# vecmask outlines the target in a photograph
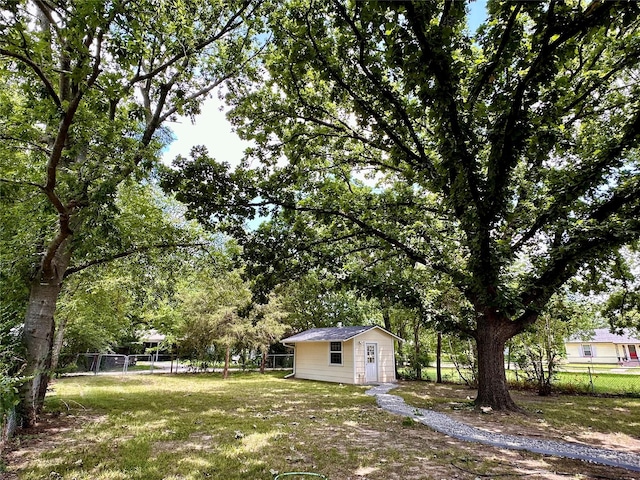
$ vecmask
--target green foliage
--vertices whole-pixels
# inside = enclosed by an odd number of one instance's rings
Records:
[[[252,325],[247,318],[240,315],[249,309],[251,297],[250,291],[241,278],[238,271],[225,272],[211,277],[208,272],[204,271],[199,273],[179,292],[180,300],[179,308],[180,322],[178,328],[178,348],[181,357],[188,357],[201,362],[206,362],[212,358],[215,346],[223,349],[237,345],[241,341]]]
[[[576,333],[592,330],[596,325],[594,307],[571,299],[565,295],[556,295],[547,306],[541,316],[540,321],[533,325],[525,332],[517,337],[510,343],[509,352],[509,357],[514,359],[516,366],[522,370],[528,383],[535,385],[540,395],[549,395],[556,380],[562,358],[566,355],[564,341]]]
[[[248,346],[255,348],[263,355],[267,353],[272,345],[282,339],[286,331],[291,329],[287,322],[290,314],[286,309],[282,298],[272,294],[266,304],[254,305],[250,317],[252,325],[247,336]]]
[[[363,298],[357,291],[343,288],[343,284],[317,271],[313,271],[295,281],[286,283],[277,289],[278,294],[282,297],[283,306],[286,311],[290,312],[286,321],[295,331],[300,331],[315,327],[327,327],[341,324],[345,326],[371,324],[379,315],[376,304]]]
[[[438,273],[473,314],[449,317],[450,325],[474,337],[486,360],[493,341],[502,344],[534,323],[554,293],[584,268],[607,269],[610,254],[640,238],[640,103],[640,84],[635,80],[640,60],[640,9],[636,3],[524,2],[490,2],[486,22],[475,35],[468,35],[466,2],[317,2],[293,0],[279,3],[266,20],[273,37],[267,48],[259,81],[249,75],[231,83],[227,98],[234,106],[231,116],[240,134],[255,143],[244,164],[233,172],[202,156],[180,161],[179,170],[168,172],[163,185],[179,194],[197,218],[231,220],[236,230],[245,214],[241,209],[252,207],[270,214],[269,222],[243,238],[246,253],[252,257],[247,270],[265,276],[290,278],[310,264],[341,273],[349,255],[396,258]],[[236,181],[237,191],[227,187],[218,195],[205,195],[211,170],[223,182]],[[482,394],[495,399],[490,385],[480,385]]]
[[[611,326],[620,332],[625,327],[629,327],[640,331],[640,291],[621,290],[612,293],[607,300],[603,307],[603,315],[608,319]]]
[[[469,339],[461,339],[453,336],[449,336],[446,343],[448,348],[448,354],[450,359],[453,363],[456,371],[458,375],[466,385],[473,388],[477,388],[478,382],[478,353],[473,342]]]
[[[612,259],[612,274],[606,279],[607,287],[604,292],[608,297],[602,306],[601,313],[608,322],[612,330],[619,332],[626,328],[633,329],[640,332],[640,254],[637,249],[625,249]]]
[[[165,185],[190,203],[198,218],[234,213],[228,209],[270,204],[279,216],[256,233],[254,246],[261,245],[265,258],[257,260],[264,268],[267,259],[287,259],[290,266],[312,257],[321,262],[326,246],[343,253],[355,250],[385,251],[423,263],[447,276],[477,310],[482,305],[525,324],[547,302],[553,292],[587,262],[638,237],[637,170],[637,83],[631,80],[637,60],[637,6],[602,4],[596,12],[565,6],[546,13],[543,4],[516,7],[496,3],[477,39],[466,37],[464,5],[460,3],[445,11],[419,3],[313,4],[294,2],[276,10],[269,20],[275,36],[263,68],[270,73],[264,85],[237,82],[229,98],[236,103],[235,117],[241,133],[257,141],[251,158],[267,164],[270,175],[259,182],[261,170],[244,168],[224,175],[227,182],[239,175],[254,182],[241,184],[229,203],[230,190],[206,199],[194,178],[210,171],[216,165],[201,156],[178,164],[188,175],[173,172]],[[291,162],[285,165],[275,164],[282,154]],[[375,173],[375,179],[361,180],[367,170]]]
[[[60,299],[58,311],[56,315],[59,326],[64,322],[65,336],[63,354],[73,361],[76,353],[89,352],[110,352],[117,346],[121,345],[135,332],[136,316],[140,314],[136,306],[132,295],[133,285],[138,284],[138,279],[128,278],[124,275],[119,275],[114,265],[111,269],[103,268],[86,275],[73,279]]]
[[[0,426],[4,426],[7,419],[7,416],[19,402],[19,394],[18,387],[28,379],[21,377],[10,377],[3,375],[0,378]]]
[[[128,182],[120,186],[115,204],[118,213],[113,217],[111,226],[116,238],[123,239],[120,248],[129,248],[121,258],[106,258],[110,261],[97,263],[90,268],[80,270],[69,277],[61,294],[56,314],[57,329],[65,331],[59,367],[65,367],[66,362],[73,362],[79,352],[107,352],[136,343],[141,330],[145,330],[150,320],[147,312],[160,309],[160,304],[173,301],[176,285],[183,276],[191,273],[196,266],[198,257],[203,260],[217,248],[211,235],[205,235],[196,225],[185,222],[176,215],[176,205],[150,184],[142,185]],[[108,251],[113,245],[100,245],[98,238],[94,247],[98,250]]]
[[[193,118],[200,110],[201,102],[230,77],[250,67],[256,39],[254,27],[261,28],[261,20],[247,21],[251,14],[260,19],[259,2],[237,0],[218,2],[199,0],[189,2],[146,0],[137,1],[37,2],[22,0],[7,4],[0,19],[0,195],[3,213],[1,294],[8,292],[14,320],[26,312],[39,311],[38,315],[25,315],[24,339],[28,349],[27,371],[45,383],[51,346],[48,341],[57,299],[29,298],[29,284],[51,286],[48,293],[54,297],[68,275],[88,267],[144,250],[187,243],[194,238],[181,234],[181,219],[168,226],[162,209],[145,201],[152,188],[147,183],[164,148],[172,138],[166,124],[181,115]],[[40,395],[26,403],[25,409],[39,408],[45,389],[25,388],[27,395]],[[38,307],[26,309],[28,302]],[[31,421],[35,419],[36,412],[30,412]],[[141,268],[145,259],[138,257]]]
[[[8,300],[6,304],[0,305],[0,437],[4,437],[5,433],[5,428],[8,420],[19,400],[18,387],[24,383],[27,379],[21,375],[24,369],[25,360],[24,359],[22,346],[20,342],[20,329],[17,327],[18,323],[11,309],[11,304]]]
[[[10,365],[14,369],[19,369],[22,365],[19,358],[24,356],[18,350],[20,326],[23,322],[29,294],[28,284],[34,272],[34,263],[38,262],[42,254],[43,244],[46,238],[51,235],[52,227],[49,221],[51,210],[42,196],[35,194],[32,186],[0,180],[0,366]],[[4,138],[11,136],[10,126],[12,120],[23,120],[22,114],[29,117],[28,106],[16,85],[7,78],[6,72],[0,70],[0,132],[0,179],[14,178],[21,175],[32,182],[36,179],[34,166],[28,159],[28,151],[16,151],[12,143]],[[26,137],[31,126],[23,125],[25,131],[15,132]]]
[[[401,422],[403,427],[405,427],[412,428],[416,426],[416,421],[411,417],[404,417]]]

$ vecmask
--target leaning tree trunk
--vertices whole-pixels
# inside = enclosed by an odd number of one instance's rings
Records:
[[[476,407],[489,406],[496,410],[505,410],[516,411],[520,410],[510,396],[506,376],[504,351],[507,340],[515,334],[514,326],[509,320],[498,317],[479,319],[476,336],[478,356],[478,393],[475,401]]]
[[[41,267],[31,286],[23,330],[23,341],[26,352],[26,367],[23,375],[30,379],[22,385],[20,392],[20,402],[18,409],[21,423],[25,426],[31,426],[35,424],[43,405],[49,380],[54,331],[54,318],[58,297],[62,287],[62,280],[70,259],[70,251],[68,247],[68,239],[56,244],[55,252],[46,267]]]
[[[36,281],[32,285],[24,324],[23,339],[26,351],[27,366],[24,375],[30,378],[21,388],[21,403],[19,407],[19,412],[23,425],[28,426],[34,425],[43,405],[49,378],[54,330],[54,315],[58,296],[62,285],[58,283],[49,284]]]

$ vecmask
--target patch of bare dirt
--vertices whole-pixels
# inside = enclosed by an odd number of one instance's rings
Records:
[[[188,440],[184,441],[171,440],[155,442],[152,446],[152,457],[164,452],[176,452],[199,451],[213,451],[215,448],[215,436],[199,432],[198,432],[190,435]]]
[[[49,414],[43,415],[37,425],[29,428],[20,429],[12,440],[8,442],[2,455],[4,462],[7,466],[9,471],[0,475],[1,480],[14,480],[18,478],[17,473],[33,458],[46,451],[65,445],[72,445],[77,443],[69,433],[87,423],[102,421],[103,417],[84,415],[80,416],[72,415]]]
[[[632,437],[626,434],[614,432],[610,433],[604,433],[585,429],[578,432],[568,432],[552,427],[542,419],[537,419],[533,416],[525,416],[521,414],[493,412],[489,414],[479,413],[473,410],[448,410],[438,409],[444,413],[457,420],[480,429],[496,433],[515,435],[522,435],[535,438],[571,442],[625,452],[640,453],[640,439]]]
[[[580,429],[576,427],[569,431],[565,429],[556,428],[547,423],[542,416],[534,413],[513,413],[493,412],[486,414],[469,407],[467,402],[475,396],[475,391],[460,389],[458,386],[442,385],[430,385],[429,392],[430,397],[456,398],[459,402],[434,404],[433,409],[446,414],[454,419],[480,429],[490,432],[513,435],[522,435],[541,439],[572,442],[614,450],[640,454],[640,437],[633,437],[623,433],[613,432],[607,433],[599,432],[589,429]],[[551,403],[557,402],[556,397],[541,397],[536,394],[528,392],[511,392],[512,397],[517,404],[522,403],[528,398],[535,395],[537,403],[547,401]]]

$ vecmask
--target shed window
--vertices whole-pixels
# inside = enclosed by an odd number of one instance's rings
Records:
[[[582,352],[584,357],[592,357],[593,355],[591,345],[585,345],[582,345]]]
[[[342,365],[342,342],[330,342],[330,364],[337,365]]]

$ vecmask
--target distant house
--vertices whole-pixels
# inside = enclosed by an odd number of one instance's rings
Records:
[[[162,347],[167,337],[154,329],[149,329],[149,330],[142,332],[140,336],[140,340],[142,343],[144,353],[145,352],[150,352],[155,355],[155,361],[158,361],[160,354],[165,354],[169,352],[166,349],[166,344],[163,349]]]
[[[352,326],[350,327],[316,328],[308,330],[284,339],[280,342],[286,346],[294,348],[294,374],[295,378],[354,384],[395,382],[395,341],[402,341],[402,339],[378,326]]]
[[[157,349],[165,340],[166,336],[160,333],[154,329],[149,330],[145,331],[140,335],[140,339],[143,344],[144,350],[155,348]]]
[[[575,335],[565,341],[565,345],[568,363],[593,363],[616,364],[627,366],[640,366],[638,355],[640,352],[640,339],[632,336],[630,330],[625,330],[622,335],[613,334],[606,328],[600,328],[595,330],[593,335]]]

